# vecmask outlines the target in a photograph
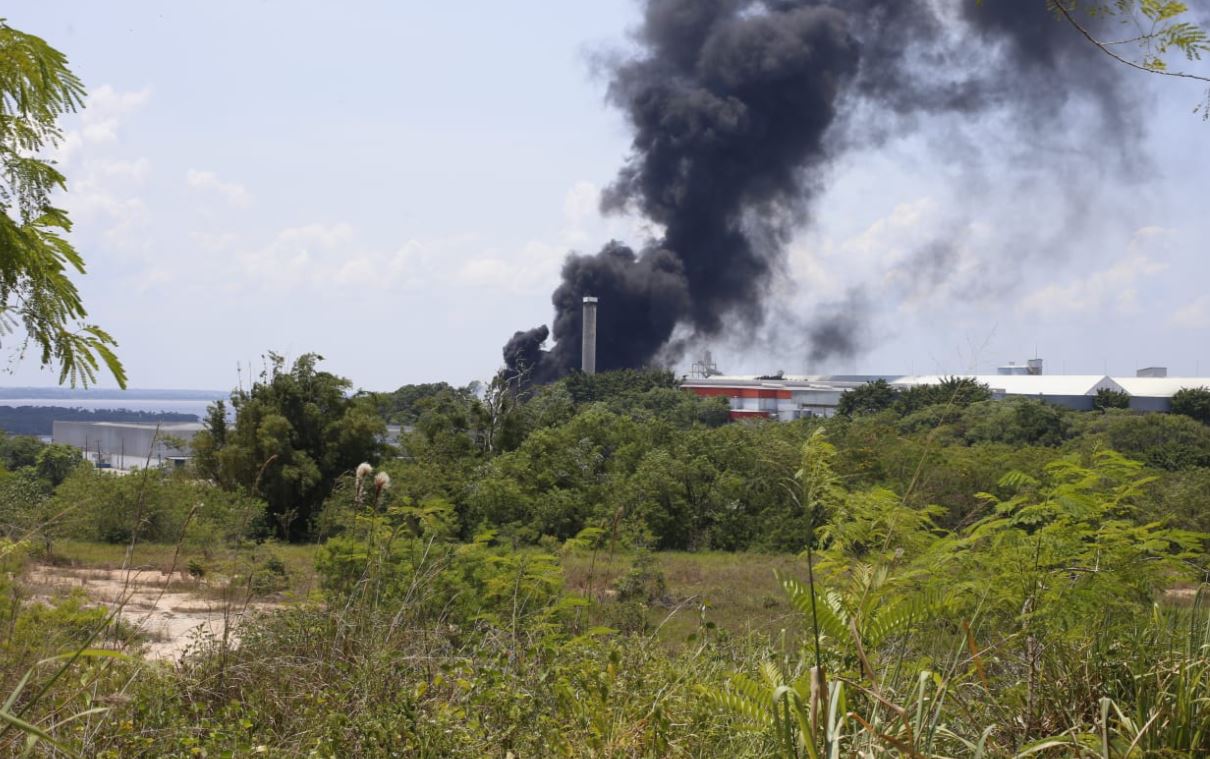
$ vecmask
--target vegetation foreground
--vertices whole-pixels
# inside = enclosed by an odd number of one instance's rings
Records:
[[[1032,401],[990,401],[985,389],[964,382],[896,395],[874,385],[850,397],[834,420],[728,424],[725,407],[681,393],[663,372],[578,375],[544,388],[419,386],[380,396],[348,396],[346,384],[305,357],[290,370],[279,364],[209,417],[194,471],[98,472],[69,450],[17,437],[0,438],[4,679],[0,753],[113,757],[274,756],[753,756],[820,757],[1204,756],[1210,747],[1210,614],[1202,600],[1210,426],[1184,415],[1136,415],[1105,403],[1099,412],[1073,413]],[[235,621],[229,632],[196,635],[178,658],[152,661],[141,654],[148,636],[117,603],[99,603],[84,590],[48,592],[30,579],[46,565],[140,569]],[[406,425],[397,448],[381,441],[384,419]]]

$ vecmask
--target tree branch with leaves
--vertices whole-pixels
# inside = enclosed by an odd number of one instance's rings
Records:
[[[1174,54],[1181,54],[1187,62],[1200,61],[1203,53],[1210,53],[1210,34],[1190,18],[1190,9],[1185,3],[1174,0],[1046,0],[1053,11],[1068,23],[1090,43],[1115,61],[1140,71],[1165,76],[1194,80],[1210,84],[1210,75],[1170,68],[1169,59]],[[1121,39],[1102,39],[1086,22],[1100,19],[1115,19],[1130,31]],[[1201,112],[1204,119],[1210,119],[1210,88],[1207,88],[1207,102],[1196,107],[1195,112]]]
[[[52,205],[51,193],[66,189],[66,178],[45,155],[63,139],[58,119],[84,106],[85,88],[68,66],[66,57],[38,37],[16,30],[0,20],[0,277],[0,335],[11,335],[21,329],[24,333],[16,358],[22,358],[31,344],[38,352],[41,365],[57,367],[61,382],[84,385],[94,384],[103,365],[123,389],[127,376],[114,350],[117,341],[101,327],[86,322],[87,313],[71,275],[85,273],[84,261],[67,238],[72,226],[67,212]]]

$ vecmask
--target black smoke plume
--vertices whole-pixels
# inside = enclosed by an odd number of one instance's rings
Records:
[[[1022,113],[1020,121],[1041,129],[1037,114],[1055,111],[1078,86],[1090,86],[1102,112],[1121,114],[1120,92],[1107,64],[1081,65],[1095,54],[1039,0],[957,0],[949,6],[925,0],[647,0],[636,37],[641,53],[611,62],[608,101],[624,112],[634,133],[631,156],[601,200],[604,211],[636,211],[663,231],[637,251],[613,241],[595,255],[569,255],[554,297],[553,335],[544,327],[516,333],[504,349],[507,368],[543,383],[577,368],[580,354],[582,296],[599,297],[597,367],[601,370],[643,366],[666,354],[675,328],[697,338],[756,329],[763,323],[771,280],[784,269],[786,240],[806,219],[807,206],[822,184],[824,170],[837,153],[876,136],[879,130],[859,121],[885,111],[887,128],[904,129],[914,114],[942,112],[968,114],[998,108]],[[859,317],[846,310],[804,327],[812,362],[856,350]],[[1013,67],[978,66],[994,56]]]

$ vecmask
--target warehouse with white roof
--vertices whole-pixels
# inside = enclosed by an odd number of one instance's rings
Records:
[[[1169,377],[1163,367],[1147,367],[1131,377],[1100,375],[1044,375],[1040,358],[1023,365],[1010,364],[1000,368],[997,374],[921,375],[807,375],[729,376],[707,372],[705,376],[685,377],[680,386],[702,397],[727,397],[733,418],[771,418],[786,421],[806,417],[830,416],[834,414],[841,395],[846,391],[880,379],[899,389],[920,385],[939,384],[954,377],[973,380],[989,387],[994,398],[1027,397],[1075,410],[1093,410],[1096,394],[1104,389],[1130,395],[1130,408],[1137,411],[1166,412],[1171,409],[1171,398],[1182,389],[1210,387],[1210,377]]]

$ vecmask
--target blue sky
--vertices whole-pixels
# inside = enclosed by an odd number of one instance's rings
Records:
[[[500,364],[500,347],[513,331],[549,321],[560,262],[568,250],[594,251],[611,236],[636,241],[645,228],[641,219],[600,217],[595,197],[625,159],[629,137],[621,117],[604,103],[605,80],[593,68],[594,54],[624,46],[639,9],[628,0],[581,3],[307,3],[303,2],[109,3],[16,0],[5,10],[10,25],[41,36],[66,53],[91,92],[89,108],[65,124],[69,136],[57,153],[71,190],[62,201],[76,219],[75,241],[90,267],[80,283],[91,317],[117,335],[133,387],[230,388],[263,351],[323,353],[328,368],[369,389],[390,389],[407,382],[486,379]],[[1138,75],[1148,133],[1142,146],[1118,145],[1111,136],[1071,135],[1070,177],[1054,173],[1051,158],[996,141],[998,122],[922,124],[912,135],[847,155],[831,168],[810,222],[792,242],[786,275],[773,289],[771,326],[755,335],[732,335],[711,345],[725,370],[964,371],[1042,354],[1050,371],[1131,373],[1138,365],[1168,365],[1175,374],[1210,373],[1210,267],[1206,177],[1210,177],[1210,125],[1190,112],[1206,93],[1195,85]],[[811,314],[860,290],[871,314],[862,355],[826,366],[810,366],[779,314]],[[953,230],[961,252],[940,283],[906,282],[899,267],[913,244]],[[52,385],[55,377],[26,359],[3,384]],[[1140,167],[1125,178],[1104,168],[1126,149],[1138,152]],[[974,157],[956,161],[954,145],[966,142]]]

